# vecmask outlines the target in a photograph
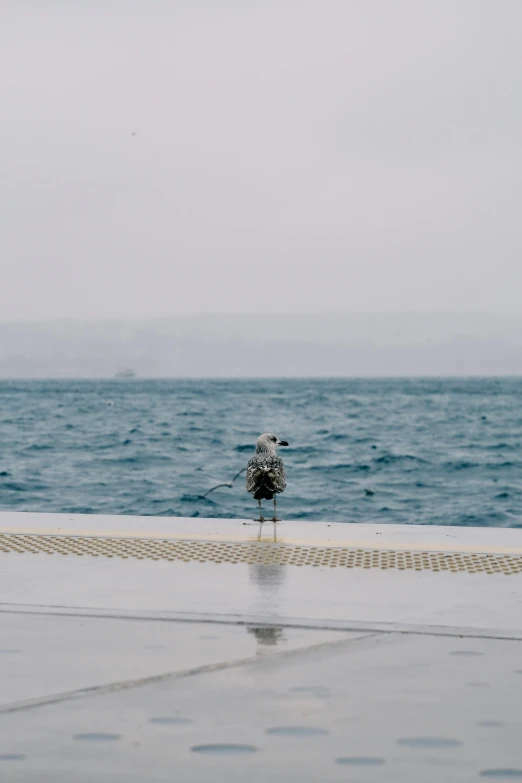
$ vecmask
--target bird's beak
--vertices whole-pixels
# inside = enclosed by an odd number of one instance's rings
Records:
[[[278,440],[277,443],[278,446],[287,446],[289,445],[287,441]]]

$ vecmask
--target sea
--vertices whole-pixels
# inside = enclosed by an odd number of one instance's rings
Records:
[[[279,450],[286,467],[287,489],[277,502],[281,519],[365,523],[522,527],[522,378],[399,378],[395,379],[240,379],[228,380],[148,379],[0,381],[0,510],[253,519],[258,505],[246,491],[244,470],[260,433],[271,432],[290,443]]]

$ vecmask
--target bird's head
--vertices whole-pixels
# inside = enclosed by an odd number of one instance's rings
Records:
[[[258,438],[256,446],[256,453],[269,452],[275,452],[277,446],[288,446],[288,442],[283,440],[278,439],[275,435],[269,433],[265,433]]]

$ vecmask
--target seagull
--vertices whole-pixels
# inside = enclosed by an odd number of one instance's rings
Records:
[[[273,522],[279,521],[276,515],[276,495],[283,492],[286,486],[284,465],[282,459],[276,455],[276,446],[288,446],[288,442],[278,439],[274,434],[266,433],[260,436],[257,441],[255,455],[248,461],[246,476],[246,489],[259,503],[259,522],[264,522],[261,505],[261,499],[274,500],[274,509]]]

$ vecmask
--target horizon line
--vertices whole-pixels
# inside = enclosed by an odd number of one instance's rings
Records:
[[[392,311],[333,311],[317,312],[311,311],[287,312],[237,311],[233,312],[207,311],[191,313],[178,313],[162,315],[112,316],[88,316],[84,317],[70,316],[12,319],[0,319],[0,326],[9,325],[38,325],[56,323],[103,323],[131,322],[135,323],[166,320],[171,319],[193,319],[209,317],[262,317],[277,318],[281,317],[292,318],[306,317],[310,318],[325,317],[416,317],[489,317],[522,318],[522,312],[514,312],[478,310],[469,311],[443,310],[417,311],[412,310]]]

